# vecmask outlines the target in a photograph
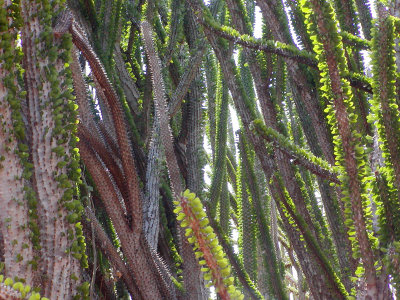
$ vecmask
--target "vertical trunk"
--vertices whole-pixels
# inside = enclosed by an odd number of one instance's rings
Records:
[[[214,36],[209,31],[205,30],[206,35],[216,54],[221,65],[227,85],[229,86],[236,109],[238,112],[250,141],[255,148],[256,153],[259,159],[267,179],[271,178],[273,170],[275,169],[262,140],[257,136],[252,133],[249,129],[250,122],[254,119],[255,115],[248,106],[246,96],[242,94],[242,86],[236,79],[234,75],[236,73],[234,63],[232,60],[225,56]],[[307,275],[308,282],[315,297],[319,295],[322,297],[337,297],[337,292],[326,288],[331,285],[328,283],[329,279],[324,280],[326,275],[317,265],[321,262],[318,262],[318,254],[316,252],[312,253],[308,253],[300,239],[300,234],[295,228],[290,225],[282,209],[279,209],[290,239],[294,243],[296,251],[301,262],[303,270]],[[271,186],[272,191],[275,201],[278,201],[278,207],[280,207],[280,201],[282,194],[280,193],[281,187],[277,186]],[[196,10],[196,6],[193,0],[191,2]]]
[[[0,180],[0,224],[0,233],[1,261],[4,261],[5,267],[4,274],[11,278],[24,278],[29,285],[33,283],[33,271],[29,262],[33,260],[33,246],[29,237],[30,231],[27,221],[32,221],[28,213],[29,207],[25,199],[29,194],[31,203],[34,199],[35,195],[26,176],[31,171],[27,168],[29,156],[28,148],[24,141],[24,137],[20,131],[26,132],[23,124],[21,102],[26,101],[14,75],[18,72],[15,63],[19,63],[16,48],[16,38],[17,32],[16,28],[8,28],[0,33],[0,40],[9,42],[0,48],[0,94],[0,117],[1,121],[0,138]],[[6,8],[13,3],[7,0],[0,4],[0,10],[6,13]],[[9,26],[14,21],[11,15],[4,16]],[[6,53],[10,54],[9,59],[3,59]]]
[[[146,191],[145,200],[143,206],[143,212],[144,216],[143,225],[144,226],[143,230],[149,244],[153,249],[157,249],[160,219],[159,212],[159,202],[160,194],[159,190],[160,182],[160,162],[162,153],[160,148],[159,129],[160,125],[158,119],[154,119],[151,139],[146,172]]]
[[[288,297],[282,281],[282,275],[279,270],[278,263],[274,249],[270,231],[265,216],[261,202],[261,197],[256,177],[254,172],[253,167],[250,163],[248,156],[249,148],[244,138],[241,134],[239,144],[242,158],[244,177],[251,194],[253,202],[253,206],[258,226],[260,230],[260,245],[261,249],[264,254],[264,264],[267,270],[270,289],[270,293],[279,299],[287,299]]]
[[[317,177],[318,184],[321,195],[321,199],[323,203],[330,229],[332,233],[332,237],[335,244],[342,276],[346,289],[350,290],[352,286],[349,276],[355,270],[356,266],[355,260],[352,257],[352,253],[351,244],[346,234],[347,228],[344,223],[344,218],[341,200],[334,188],[330,186],[327,181]],[[308,114],[304,107],[304,105],[300,100],[298,95],[293,91],[293,98],[296,105],[298,114],[310,149],[315,155],[320,156],[324,155],[319,145],[315,131]]]
[[[337,122],[337,128],[338,134],[335,138],[340,145],[340,149],[336,148],[336,158],[346,174],[343,179],[342,188],[348,192],[349,196],[348,200],[351,204],[352,217],[360,252],[365,270],[365,275],[370,297],[376,300],[378,296],[376,272],[374,265],[374,256],[367,230],[367,224],[368,220],[364,213],[364,209],[366,200],[365,189],[365,184],[362,180],[363,177],[368,175],[368,170],[361,166],[361,162],[364,157],[364,150],[360,146],[360,140],[354,131],[354,125],[355,121],[353,112],[352,95],[348,81],[343,79],[344,74],[346,74],[347,69],[343,55],[341,40],[337,38],[337,32],[332,31],[332,26],[336,26],[332,9],[328,3],[321,4],[313,0],[304,5],[310,5],[315,15],[307,14],[308,21],[315,25],[316,32],[313,33],[327,38],[321,41],[319,47],[321,47],[325,56],[326,64],[320,64],[321,71],[325,71],[329,75],[330,81],[328,88],[327,96],[332,99],[334,111]]]
[[[200,87],[200,83],[203,78],[198,69],[195,78],[187,95],[188,102],[187,123],[187,142],[186,155],[188,167],[188,173],[186,185],[189,190],[197,194],[201,193],[203,180],[203,176],[201,159],[201,155],[203,140],[201,136],[202,126],[202,95]],[[190,247],[184,253],[184,267],[183,271],[185,283],[185,287],[187,292],[187,299],[202,300],[207,298],[207,293],[204,284],[203,276],[191,245],[189,245],[185,239],[183,247]],[[186,36],[190,49],[194,50],[194,45],[197,41],[198,34],[196,25],[194,22],[192,12],[186,9],[185,24],[187,28]],[[184,235],[182,230],[182,237]]]
[[[302,125],[311,149],[314,153],[319,156],[323,155],[328,162],[333,166],[335,161],[331,139],[321,108],[318,102],[318,96],[306,79],[303,68],[296,62],[286,60],[295,104],[302,122]],[[351,247],[347,237],[343,235],[346,230],[342,220],[341,209],[338,209],[338,199],[335,199],[335,194],[330,186],[329,188],[322,192],[324,207],[327,212],[328,220],[332,229],[339,229],[337,230],[332,230],[333,237],[336,242],[336,247],[340,260],[341,272],[344,276],[347,290],[351,288],[350,281],[346,278],[348,275],[346,270],[352,269],[353,265],[348,263],[351,261]],[[294,45],[291,39],[285,33],[283,25],[277,17],[276,12],[273,8],[273,2],[276,6],[276,1],[269,2],[257,1],[260,7],[264,18],[267,22],[276,40]],[[328,193],[331,195],[329,198]]]
[[[52,11],[49,6],[44,6],[38,2],[26,1],[21,1],[24,26],[22,30],[22,44],[24,52],[25,81],[27,89],[29,114],[28,119],[32,130],[31,145],[32,159],[34,171],[33,176],[34,188],[37,194],[37,210],[40,235],[40,251],[41,257],[38,262],[38,269],[41,275],[39,281],[42,288],[41,293],[51,299],[68,299],[72,297],[81,281],[80,266],[79,260],[73,257],[82,257],[81,246],[75,236],[73,241],[68,239],[67,231],[75,232],[74,224],[79,220],[80,211],[69,211],[62,205],[63,201],[71,201],[74,193],[73,189],[79,176],[76,167],[78,163],[78,156],[74,149],[76,141],[73,132],[76,128],[75,121],[76,117],[75,108],[69,104],[71,93],[69,79],[70,74],[63,65],[68,62],[56,56],[62,53],[68,57],[71,46],[71,41],[64,37],[67,42],[63,43],[53,38],[51,25]],[[63,130],[63,126],[68,126],[69,131]],[[64,160],[68,166],[61,167]],[[55,2],[55,10],[60,8]],[[69,168],[75,173],[68,173]]]

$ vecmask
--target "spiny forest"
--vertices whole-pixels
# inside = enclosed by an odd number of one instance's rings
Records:
[[[394,299],[400,295],[400,2],[396,0],[184,0],[0,0],[0,299],[175,299],[190,300],[213,299]]]

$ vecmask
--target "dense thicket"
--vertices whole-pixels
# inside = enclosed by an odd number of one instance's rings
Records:
[[[400,291],[400,75],[400,7],[398,1],[331,0],[169,0],[0,0],[0,299],[208,299],[393,299]]]

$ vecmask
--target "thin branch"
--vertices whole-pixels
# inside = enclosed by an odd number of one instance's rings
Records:
[[[86,40],[81,34],[76,24],[71,20],[71,24],[69,28],[74,43],[83,54],[88,61],[94,76],[96,77],[104,93],[106,99],[110,107],[117,138],[118,145],[121,154],[123,170],[127,182],[131,212],[130,210],[127,215],[135,215],[133,227],[135,231],[135,236],[139,238],[142,227],[142,212],[140,194],[140,189],[134,161],[131,148],[129,142],[127,127],[124,118],[124,114],[116,94],[99,59]]]
[[[132,272],[141,294],[144,299],[161,299],[163,293],[167,299],[176,299],[166,285],[164,279],[155,266],[154,260],[150,252],[150,248],[142,243],[143,235],[135,236],[130,229],[127,221],[123,216],[124,214],[121,207],[113,184],[107,173],[94,152],[84,141],[79,141],[79,148],[81,152],[81,157],[85,164],[94,181],[98,191],[106,209],[107,213],[114,225],[121,242],[123,252],[127,259],[128,264],[132,266]]]
[[[93,148],[99,156],[107,168],[110,172],[123,198],[125,205],[126,209],[128,212],[132,210],[130,206],[130,202],[128,200],[128,188],[121,169],[119,168],[119,164],[114,160],[112,155],[101,141],[98,140],[95,136],[91,134],[89,130],[82,125],[80,125],[78,129],[78,137]]]
[[[175,196],[179,196],[183,190],[183,187],[176,157],[174,151],[171,129],[169,123],[169,115],[167,112],[167,103],[165,97],[165,91],[163,79],[161,73],[161,64],[153,43],[153,32],[150,25],[147,21],[143,21],[141,26],[146,52],[148,57],[152,75],[152,81],[154,93],[154,100],[157,117],[159,118],[160,126],[160,137],[161,141],[164,146],[167,165],[171,182],[171,187]]]
[[[252,122],[252,129],[257,132],[260,136],[268,142],[272,142],[275,148],[279,148],[284,154],[286,154],[293,164],[297,164],[304,167],[314,174],[335,183],[340,184],[340,180],[337,178],[336,174],[331,172],[330,169],[333,169],[328,163],[320,158],[315,156],[307,151],[298,147],[289,140],[271,128],[269,128],[264,125],[259,120],[255,120],[257,121]]]
[[[180,82],[171,98],[168,106],[168,110],[171,118],[177,113],[177,112],[185,96],[188,91],[190,86],[196,75],[202,61],[206,48],[204,46],[197,50],[195,55],[191,58],[187,65],[189,65],[185,72],[182,76]]]
[[[241,34],[233,28],[220,25],[208,15],[206,16],[207,11],[203,11],[203,14],[197,16],[197,21],[211,32],[216,35],[248,48],[263,51],[281,56],[306,65],[310,67],[318,70],[318,62],[313,54],[306,51],[297,49],[295,46],[290,45],[273,40],[261,40],[245,34]],[[351,86],[372,94],[372,88],[369,82],[356,74],[350,73],[346,77],[350,82]],[[361,39],[356,39],[356,37],[348,33],[344,35],[344,39],[351,40],[352,43],[361,43],[365,46],[368,42]]]
[[[125,282],[126,286],[131,294],[135,296],[135,299],[143,299],[138,289],[132,276],[132,271],[128,269],[128,267],[123,261],[102,227],[99,222],[90,208],[86,208],[85,212],[85,216],[88,218],[89,222],[84,219],[83,223],[92,230],[96,239],[91,241],[94,246],[96,240],[98,246],[104,253],[110,261],[114,268],[120,272],[121,272],[123,281]]]
[[[114,51],[115,67],[118,72],[120,80],[125,96],[127,102],[133,113],[137,115],[139,112],[138,102],[140,95],[140,93],[135,82],[134,81],[126,68],[119,45],[116,44]]]
[[[264,299],[254,283],[251,280],[248,274],[245,270],[242,264],[235,253],[233,248],[228,238],[223,234],[220,226],[216,220],[210,216],[208,207],[206,210],[208,215],[209,222],[217,236],[219,241],[225,252],[238,277],[239,280],[249,293],[252,299]]]

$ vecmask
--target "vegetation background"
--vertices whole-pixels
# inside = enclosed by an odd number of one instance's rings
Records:
[[[213,0],[205,3],[201,0],[0,0],[0,299],[209,299],[394,299],[400,292],[400,110],[400,1],[394,0],[368,2],[364,0]]]

